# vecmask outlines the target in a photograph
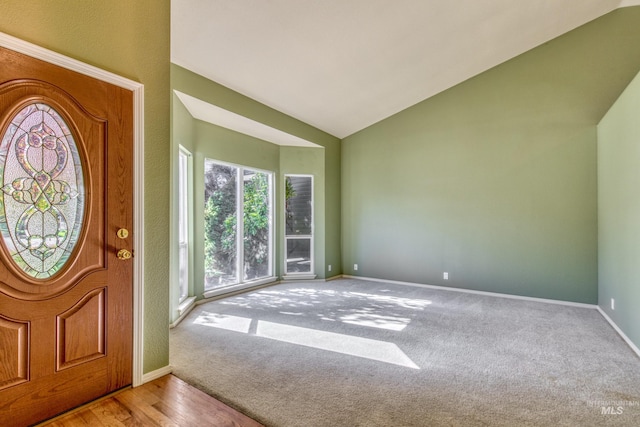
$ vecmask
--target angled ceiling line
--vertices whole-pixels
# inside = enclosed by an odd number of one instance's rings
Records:
[[[237,132],[281,146],[311,147],[316,148],[321,148],[323,147],[312,142],[233,112],[178,91],[174,90],[175,94],[185,107],[191,116],[197,119]]]
[[[464,0],[449,2],[418,0],[324,0],[320,2],[303,2],[287,0],[229,2],[222,0],[172,0],[171,58],[172,62],[272,108],[337,137],[344,138],[589,22],[619,8],[640,5],[640,0]]]

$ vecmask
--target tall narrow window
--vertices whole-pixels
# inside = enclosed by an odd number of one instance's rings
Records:
[[[189,197],[189,164],[190,154],[181,147],[179,151],[179,158],[178,165],[179,169],[178,196],[178,236],[179,292],[179,303],[181,303],[189,296]]]
[[[273,275],[273,235],[272,225],[273,173],[227,164],[205,159],[205,213],[204,217],[205,267],[205,290],[219,290],[233,286],[247,284],[251,285],[262,279],[270,279]]]
[[[313,261],[313,176],[285,175],[285,243],[286,259],[285,270],[286,274],[313,274],[314,270]]]

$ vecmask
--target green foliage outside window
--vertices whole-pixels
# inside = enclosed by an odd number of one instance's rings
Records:
[[[268,275],[269,249],[269,186],[267,174],[261,173],[257,173],[252,176],[250,181],[245,182],[244,191],[244,210],[243,214],[244,230],[244,271],[246,279],[252,279]]]
[[[213,164],[205,171],[205,200],[204,225],[205,279],[208,287],[233,283],[237,282],[236,268],[237,250],[237,168],[225,165]],[[244,250],[243,279],[248,280],[269,275],[269,180],[267,174],[258,172],[245,176],[244,186],[243,215],[244,228],[243,244]]]

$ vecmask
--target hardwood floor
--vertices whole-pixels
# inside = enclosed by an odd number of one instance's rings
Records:
[[[167,375],[156,380],[135,388],[128,388],[86,405],[41,424],[37,427],[112,426],[172,426],[181,427],[194,426],[227,427],[258,427],[262,425],[193,387],[172,375]]]

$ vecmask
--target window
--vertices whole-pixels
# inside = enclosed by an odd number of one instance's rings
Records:
[[[171,255],[172,259],[171,268],[171,327],[176,326],[195,304],[195,298],[193,282],[193,207],[192,203],[193,197],[193,159],[191,153],[180,145],[177,154],[175,169],[176,177],[174,189],[172,196],[174,201],[172,214],[175,227],[172,231],[171,243],[172,247]]]
[[[190,153],[181,147],[179,151],[178,168],[178,236],[179,296],[178,302],[182,304],[189,294],[189,198],[189,176],[190,166],[189,168]]]
[[[36,279],[48,279],[63,269],[75,247],[81,234],[85,209],[85,193],[80,155],[70,128],[61,115],[52,107],[43,103],[30,103],[14,114],[4,134],[0,135],[0,196],[0,222],[0,229],[5,247],[16,265],[26,274]]]
[[[218,290],[245,284],[252,285],[260,280],[273,280],[273,229],[272,225],[273,173],[222,163],[209,159],[205,159],[205,211],[204,215],[205,291]]]
[[[313,275],[314,271],[313,260],[313,177],[300,175],[285,175],[285,259],[285,275],[297,274]]]

